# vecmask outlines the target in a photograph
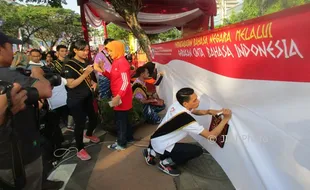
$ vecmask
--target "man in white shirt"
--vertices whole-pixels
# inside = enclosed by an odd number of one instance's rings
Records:
[[[195,110],[199,105],[200,102],[197,98],[197,96],[192,88],[182,88],[177,92],[176,97],[178,101],[171,105],[162,121],[155,132],[151,137],[151,140],[149,148],[143,150],[143,154],[148,165],[154,165],[156,164],[155,160],[156,154],[160,154],[160,161],[158,167],[163,172],[172,176],[177,176],[181,173],[173,166],[186,163],[188,161],[201,155],[203,151],[201,147],[193,144],[177,143],[184,138],[190,133],[194,134],[198,134],[210,140],[214,140],[220,134],[231,117],[231,110],[227,109],[217,110]],[[206,130],[203,126],[199,125],[197,121],[193,118],[192,114],[197,115],[214,115],[222,113],[224,117],[217,127],[210,131]]]
[[[36,49],[32,49],[30,52],[30,61],[28,66],[27,69],[32,70],[30,69],[34,66],[43,67],[44,65],[41,61],[42,55],[40,50]]]

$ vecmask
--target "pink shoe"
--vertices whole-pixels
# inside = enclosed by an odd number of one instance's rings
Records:
[[[77,154],[77,157],[84,161],[92,159],[91,158],[91,157],[87,152],[85,149],[81,149]]]
[[[97,137],[93,135],[94,136],[87,136],[85,133],[84,137],[87,139],[91,139],[89,140],[94,143],[99,143],[100,141],[101,140]]]

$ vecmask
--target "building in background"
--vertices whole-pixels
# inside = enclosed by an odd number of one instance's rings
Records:
[[[215,26],[223,25],[224,23],[225,18],[229,18],[233,12],[237,13],[241,11],[242,11],[243,4],[243,0],[217,0],[217,15],[214,20]]]

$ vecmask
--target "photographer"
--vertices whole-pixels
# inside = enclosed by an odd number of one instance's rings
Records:
[[[11,179],[8,183],[14,186],[18,186],[18,189],[41,190],[42,180],[42,166],[41,151],[39,143],[39,139],[40,135],[38,129],[38,125],[37,110],[34,106],[35,102],[32,104],[27,104],[24,110],[17,112],[12,118],[12,123],[11,127],[15,132],[21,159],[22,166],[25,170],[24,175],[26,179],[26,183],[16,184],[16,180],[12,179],[17,176],[12,174],[13,164],[16,165],[12,161],[11,154],[6,154],[11,151],[10,146],[1,146],[0,153],[5,155],[0,155],[0,170],[8,172],[1,173],[0,180],[4,179]],[[9,69],[12,62],[13,55],[12,48],[12,44],[18,41],[11,39],[4,34],[0,32],[0,80],[6,81],[11,83],[16,82],[20,84],[24,88],[34,87],[31,94],[27,93],[27,99],[32,99],[35,97],[44,99],[49,97],[52,95],[51,86],[48,80],[44,78],[44,73],[42,69],[38,67],[33,67],[31,71],[31,78],[21,74],[17,71]]]
[[[5,162],[9,161],[2,158],[5,157],[9,157],[6,159],[10,159],[14,158],[9,156],[13,154],[15,158],[19,156],[13,153],[13,149],[7,147],[13,147],[11,137],[7,134],[11,131],[8,130],[9,120],[9,113],[14,115],[25,108],[26,106],[24,102],[27,98],[26,94],[28,93],[24,90],[22,90],[20,85],[15,83],[13,87],[10,92],[10,95],[6,93],[6,89],[3,84],[7,82],[0,81],[0,162],[5,161]],[[21,179],[19,173],[21,167],[18,167],[18,164],[16,164],[13,170],[7,169],[0,169],[0,187],[3,187],[5,189],[11,189],[11,184],[13,184],[16,179]],[[33,173],[32,166],[37,166],[37,162],[31,165],[26,166],[24,170],[29,180],[30,179],[35,179],[32,177],[38,177]],[[16,177],[13,179],[12,171],[14,171]]]
[[[26,94],[28,93],[24,90],[21,90],[21,86],[20,85],[15,83],[14,86],[11,91],[11,100],[12,106],[11,111],[14,115],[15,114],[24,109],[26,105],[24,103],[27,98]],[[0,126],[1,126],[5,123],[6,117],[5,117],[8,106],[8,103],[6,94],[1,94],[0,97]]]

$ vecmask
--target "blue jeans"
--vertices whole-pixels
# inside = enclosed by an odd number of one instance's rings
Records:
[[[146,119],[146,121],[152,124],[156,124],[161,121],[161,117],[157,114],[160,112],[165,109],[165,105],[161,106],[157,106],[148,104],[144,104],[143,107],[143,114]]]
[[[130,125],[128,116],[129,110],[125,111],[116,111],[115,109],[115,118],[117,130],[117,142],[119,146],[125,147],[127,144],[127,142],[133,140],[133,133],[132,126]]]
[[[99,83],[98,89],[100,98],[108,98],[108,99],[112,97],[111,91],[110,88],[110,80],[104,76],[100,75],[99,76],[99,80],[98,85]]]

